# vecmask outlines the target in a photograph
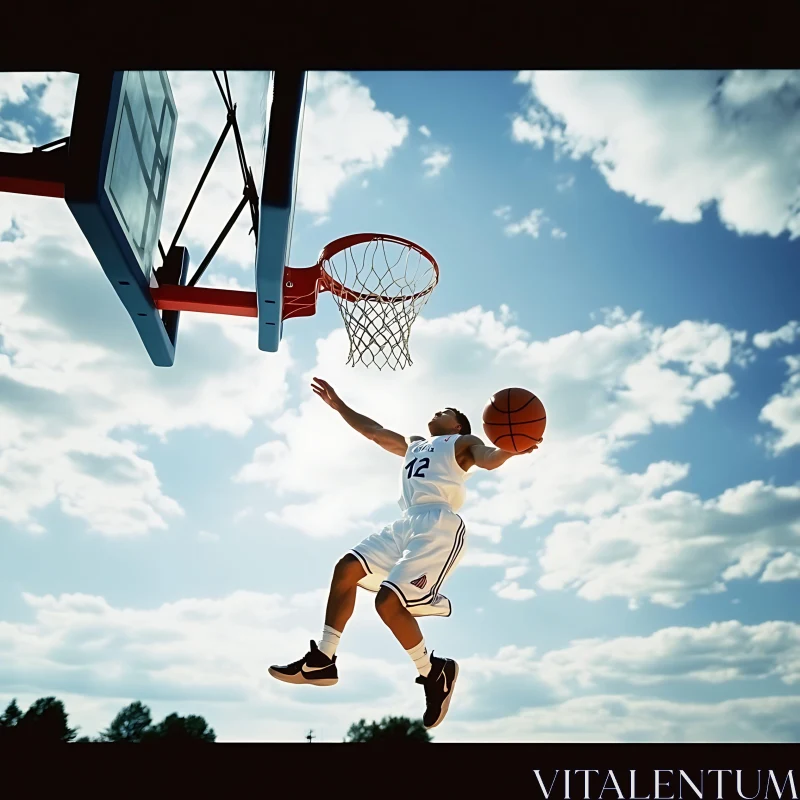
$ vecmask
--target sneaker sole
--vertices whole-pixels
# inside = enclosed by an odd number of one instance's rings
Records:
[[[313,680],[306,678],[301,672],[294,675],[289,675],[276,671],[271,667],[267,670],[271,676],[283,682],[295,685],[305,685],[328,686],[334,685],[338,682],[338,678],[328,678]]]
[[[444,720],[447,713],[459,673],[459,667],[456,661],[455,666],[455,671],[453,679],[451,683],[450,690],[443,703],[439,717],[432,725],[426,727],[427,731],[436,727]]]

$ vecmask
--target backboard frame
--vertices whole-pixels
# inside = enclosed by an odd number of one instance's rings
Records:
[[[307,87],[306,71],[294,70],[277,70],[271,76],[267,105],[266,136],[261,187],[259,223],[256,257],[256,287],[258,318],[258,344],[260,351],[278,352],[283,330],[284,273],[289,261],[302,136],[302,128]]]
[[[154,265],[145,255],[145,264],[137,257],[115,209],[108,197],[109,166],[114,155],[114,147],[123,120],[125,95],[130,81],[140,79],[140,72],[94,71],[79,74],[70,139],[64,198],[111,284],[134,324],[153,363],[157,366],[173,366],[175,355],[175,335],[178,324],[166,326],[151,294],[151,286],[155,284]],[[165,102],[171,109],[173,120],[165,155],[166,162],[159,189],[161,200],[155,225],[157,244],[163,212],[163,199],[168,182],[177,123],[177,110],[166,72],[157,72],[166,90]]]

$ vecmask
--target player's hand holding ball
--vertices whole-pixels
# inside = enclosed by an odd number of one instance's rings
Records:
[[[483,426],[485,434],[497,448],[515,454],[525,454],[537,449],[542,440],[546,424],[546,411],[541,401],[534,393],[522,388],[508,388],[495,393],[490,399],[483,411]]]

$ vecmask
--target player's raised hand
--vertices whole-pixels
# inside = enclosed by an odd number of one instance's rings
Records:
[[[322,379],[315,377],[312,382],[311,387],[315,394],[321,398],[326,403],[335,410],[340,410],[344,404],[333,388],[327,382]]]

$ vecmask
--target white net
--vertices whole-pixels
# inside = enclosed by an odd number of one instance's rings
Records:
[[[426,251],[410,242],[390,236],[372,235],[367,239],[356,242],[322,259],[322,269],[333,281],[327,281],[342,315],[350,342],[350,350],[347,363],[354,366],[359,362],[367,366],[403,368],[412,364],[409,349],[410,329],[438,281],[438,266]]]

